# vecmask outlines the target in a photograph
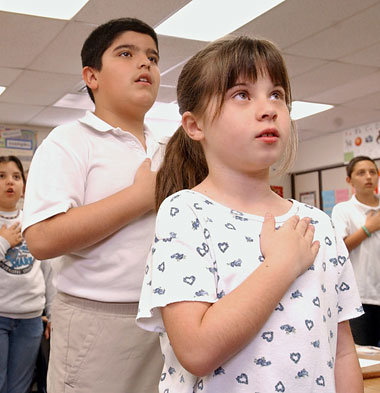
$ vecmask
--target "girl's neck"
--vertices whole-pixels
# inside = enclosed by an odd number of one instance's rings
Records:
[[[373,192],[370,192],[366,193],[356,193],[355,196],[357,200],[361,203],[369,206],[376,207],[379,205],[379,200]]]
[[[199,192],[228,207],[247,213],[262,216],[269,212],[276,216],[284,215],[291,208],[291,202],[280,197],[270,189],[269,180],[269,171],[266,170],[251,176],[246,175],[231,177],[225,177],[220,173],[217,175],[211,172],[202,183],[193,188]]]

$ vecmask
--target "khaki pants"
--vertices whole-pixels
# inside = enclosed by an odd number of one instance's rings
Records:
[[[58,293],[53,303],[52,314],[52,333],[51,350],[48,371],[48,393],[158,393],[158,385],[163,366],[163,362],[157,334],[145,331],[137,327],[135,321],[138,303],[104,303],[70,296],[62,293]]]

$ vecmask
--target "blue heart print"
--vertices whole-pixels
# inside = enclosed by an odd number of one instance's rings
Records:
[[[184,254],[176,253],[170,256],[172,257],[169,258],[174,259],[177,261],[179,261],[185,258],[185,255]]]
[[[169,237],[163,238],[162,241],[165,242],[170,242],[177,237],[177,234],[173,232],[170,232],[169,235]]]
[[[207,254],[209,250],[209,246],[205,243],[202,243],[202,247],[197,247],[196,250],[199,254],[202,258],[203,257]]]
[[[248,386],[248,378],[247,374],[243,373],[241,374],[240,375],[236,377],[237,382],[241,384],[247,384]]]
[[[257,365],[259,365],[263,367],[269,366],[271,365],[271,361],[267,361],[264,357],[260,357],[262,358],[254,359],[254,363]]]
[[[275,385],[275,391],[278,392],[285,392],[285,387],[281,381],[279,382]]]
[[[297,352],[298,353],[292,353],[290,354],[290,358],[293,362],[297,364],[299,361],[301,357],[301,354]]]
[[[166,373],[165,372],[161,374],[160,381],[164,381],[166,377]]]
[[[170,214],[173,218],[175,216],[179,213],[179,209],[175,207],[172,207],[170,210]]]
[[[324,284],[321,285],[321,290],[325,293],[326,292],[326,288]]]
[[[280,329],[285,331],[287,333],[285,334],[295,333],[296,331],[296,329],[292,326],[288,324],[286,324],[281,326],[280,325]]]
[[[194,221],[192,221],[192,228],[193,230],[197,230],[199,227],[200,226],[200,222],[198,218]]]
[[[208,292],[202,289],[198,291],[194,294],[198,297],[204,296],[208,295]]]
[[[175,373],[175,369],[173,367],[169,367],[168,371],[169,375],[173,375]]]
[[[230,265],[232,267],[241,267],[242,263],[242,261],[239,257],[239,259],[235,260],[230,263],[227,264]]]
[[[331,239],[327,236],[325,238],[325,243],[327,246],[331,246],[332,244],[332,243]]]
[[[331,318],[331,314],[332,315],[330,307],[329,307],[327,311],[327,314],[329,318]]]
[[[322,266],[323,270],[326,271],[326,263],[324,262],[323,261]]]
[[[196,210],[203,210],[203,209],[198,203],[194,203],[193,205]]]
[[[233,224],[229,223],[228,223],[224,225],[226,226],[225,227],[228,229],[232,230],[236,230],[235,226]]]
[[[314,322],[311,320],[305,320],[305,324],[308,330],[310,331],[314,326]]]
[[[185,284],[193,285],[193,283],[194,283],[196,279],[195,276],[188,276],[183,278],[183,282],[187,283]]]
[[[318,340],[311,342],[312,346],[316,348],[319,348],[320,346],[320,341]]]
[[[283,305],[280,303],[279,303],[277,307],[276,306],[275,311],[283,311],[284,309]]]
[[[199,381],[197,386],[199,390],[203,390],[203,380],[201,380]]]
[[[221,367],[217,368],[215,371],[214,369],[214,373],[213,375],[215,376],[223,374],[225,374],[225,370]]]
[[[321,386],[325,386],[325,381],[323,376],[319,376],[316,380],[317,385]]]
[[[338,256],[338,261],[341,266],[343,266],[345,263],[347,259],[345,256]]]
[[[164,393],[169,393],[169,389],[167,387],[164,391]]]
[[[298,371],[296,376],[295,378],[297,379],[304,378],[308,376],[309,376],[309,374],[307,370],[305,369],[300,370],[299,373]]]
[[[181,195],[177,194],[173,196],[170,200],[170,202],[172,202]]]
[[[159,271],[164,272],[165,270],[165,262],[162,262],[158,267],[158,269]]]
[[[229,244],[226,242],[220,242],[222,243],[218,243],[218,248],[219,246],[220,251],[224,253],[229,247]]]
[[[206,227],[204,230],[204,235],[205,239],[209,239],[210,237],[210,233]]]
[[[254,241],[253,238],[249,237],[250,236],[245,236],[246,241],[249,242],[253,242]]]
[[[153,290],[154,295],[155,294],[162,295],[165,293],[165,289],[163,289],[160,287],[156,288]]]
[[[347,283],[343,282],[342,283],[339,288],[341,292],[342,291],[346,291],[350,289],[350,287]]]
[[[320,301],[319,297],[317,297],[313,299],[313,304],[318,307],[320,307]]]
[[[145,270],[145,274],[148,274],[149,270],[149,265],[146,265]]]
[[[338,262],[337,258],[330,258],[329,261],[330,262],[335,266],[339,265],[338,264]]]
[[[272,342],[274,337],[274,335],[273,331],[266,331],[268,332],[264,332],[261,336],[262,338],[268,342]]]
[[[302,293],[297,289],[297,290],[292,293],[291,295],[291,299],[295,299],[301,297],[303,297]]]

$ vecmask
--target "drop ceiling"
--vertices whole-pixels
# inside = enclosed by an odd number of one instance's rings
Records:
[[[294,100],[334,104],[333,109],[297,121],[301,141],[366,124],[380,121],[380,0],[287,0],[276,7],[231,33],[263,37],[274,41],[282,49],[290,74]],[[0,97],[0,124],[48,127],[52,127],[82,116],[85,111],[80,109],[56,107],[55,103],[68,93],[84,95],[81,73],[80,51],[84,40],[96,26],[110,19],[127,16],[136,17],[155,27],[186,4],[189,0],[91,0],[69,21],[59,20],[4,12],[0,12],[0,85],[8,87]],[[176,101],[176,82],[184,61],[208,43],[159,35],[161,82],[158,98],[160,102],[171,103]],[[215,9],[215,14],[210,16],[210,24],[218,22],[218,13]]]

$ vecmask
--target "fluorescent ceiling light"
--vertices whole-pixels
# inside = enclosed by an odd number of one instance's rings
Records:
[[[69,93],[56,102],[53,106],[58,107],[68,108],[79,109],[89,110],[94,111],[95,107],[88,94],[75,94]]]
[[[0,10],[3,11],[51,18],[70,20],[89,0],[66,0],[62,1],[42,0],[0,0]]]
[[[6,87],[0,86],[0,96],[6,89]]]
[[[292,101],[291,119],[296,120],[313,115],[327,110],[333,108],[333,105],[324,104],[308,102],[298,101]]]
[[[161,24],[154,29],[159,34],[172,36],[189,39],[204,41],[212,41],[234,31],[284,1],[285,0],[267,0],[263,1],[251,0],[193,0]]]

